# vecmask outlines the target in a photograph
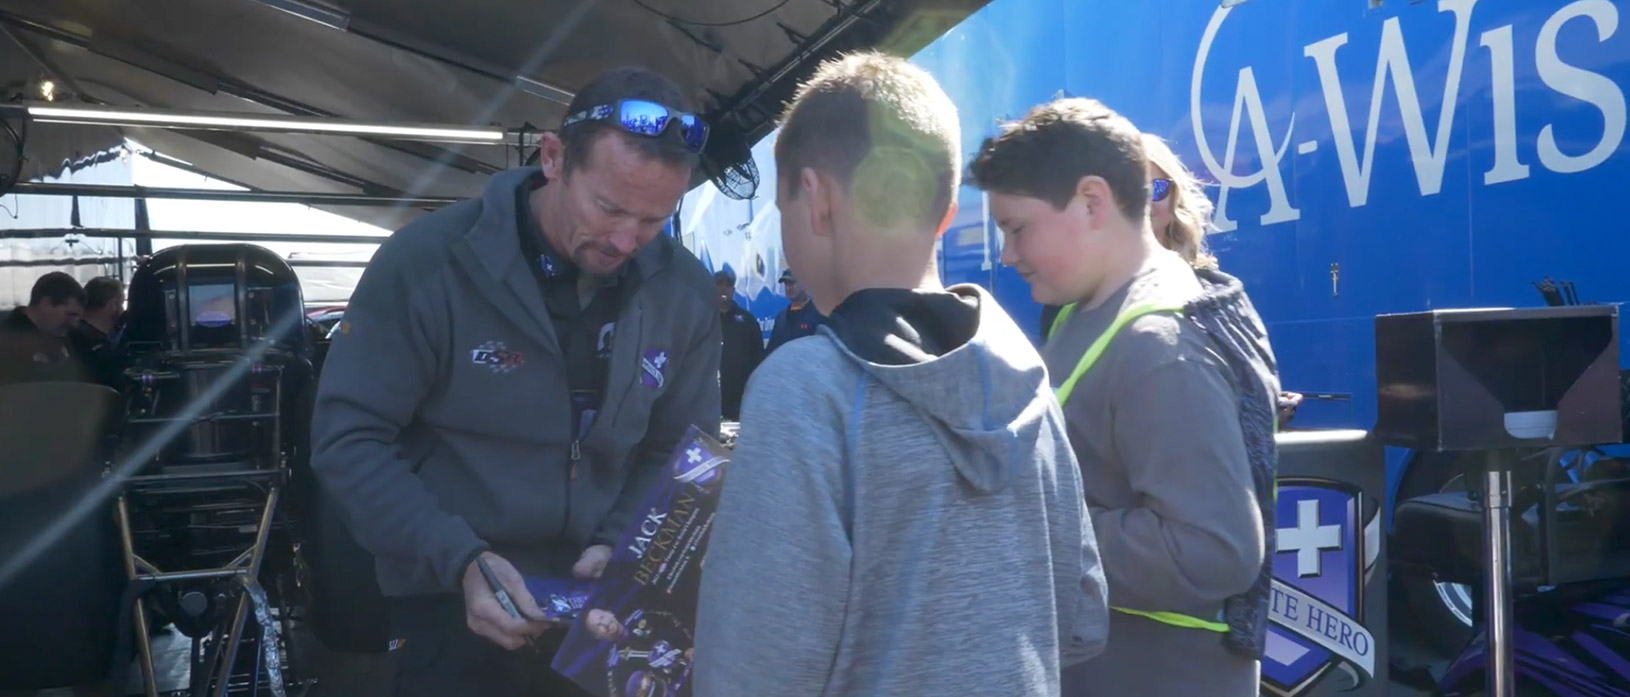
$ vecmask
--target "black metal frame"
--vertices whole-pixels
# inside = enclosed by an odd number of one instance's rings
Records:
[[[240,649],[251,641],[259,655],[284,667],[281,672],[268,670],[264,677],[275,696],[309,681],[293,673],[289,608],[282,575],[276,577],[280,610],[274,618],[260,579],[268,558],[289,559],[289,574],[299,567],[296,542],[272,534],[292,524],[285,501],[294,485],[289,430],[290,407],[300,402],[290,391],[289,378],[299,378],[306,360],[297,347],[277,344],[290,333],[295,315],[278,320],[258,339],[241,330],[234,345],[208,348],[195,345],[190,332],[181,331],[172,344],[142,345],[141,360],[125,371],[126,392],[122,469],[134,469],[122,480],[115,507],[126,575],[139,588],[212,580],[208,593],[223,611],[192,616],[214,624],[193,625],[192,697],[222,697],[241,688],[246,679],[258,684],[262,678],[257,666],[253,679],[237,669]],[[192,514],[196,506],[183,497],[212,496],[201,510],[226,515],[231,526],[254,515],[253,538],[241,549],[241,539],[200,549],[184,543],[171,563],[192,567],[165,569],[143,557],[138,533],[163,535],[165,528],[140,530],[132,523],[132,510],[164,519],[179,510]],[[167,451],[172,436],[183,428],[227,422],[253,424],[249,451],[214,460],[175,461]],[[143,688],[148,697],[159,697],[146,602],[138,593],[132,611]],[[250,317],[249,261],[240,255],[235,265],[234,317]],[[212,406],[227,387],[249,379],[259,380],[257,401],[220,409]],[[176,312],[192,317],[187,264],[175,266]],[[178,385],[189,402],[177,411],[165,407],[166,385]],[[253,611],[260,634],[244,635]],[[246,491],[218,501],[214,494],[233,490]],[[180,499],[178,509],[163,505]],[[230,554],[230,562],[211,566]],[[304,379],[299,389],[313,388]]]
[[[283,491],[289,476],[287,463],[283,461],[282,365],[264,364],[256,368],[273,374],[272,406],[266,411],[243,414],[210,414],[195,418],[126,415],[127,437],[136,435],[145,426],[183,422],[253,421],[266,423],[271,443],[265,462],[253,463],[261,466],[220,471],[139,474],[127,478],[115,506],[126,573],[133,584],[151,585],[195,580],[233,578],[244,588],[238,592],[227,635],[211,644],[211,658],[205,660],[215,680],[214,697],[224,697],[231,683],[237,653],[252,601],[247,589],[259,588],[259,577]],[[152,498],[192,491],[188,487],[216,485],[242,485],[248,482],[266,486],[253,542],[228,564],[218,567],[166,571],[140,556],[136,547],[129,500],[133,493]],[[132,610],[144,690],[147,697],[159,697],[150,633],[144,603],[138,597]],[[154,386],[159,382],[183,379],[185,370],[220,367],[216,364],[200,364],[169,371],[134,368],[127,372],[127,380],[141,386],[141,392],[149,397],[140,404],[150,404]],[[241,317],[244,291],[239,287],[237,303]],[[182,353],[188,353],[184,333]],[[200,688],[209,686],[207,676]],[[179,301],[186,303],[185,293]]]

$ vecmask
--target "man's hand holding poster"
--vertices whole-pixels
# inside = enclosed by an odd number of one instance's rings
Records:
[[[603,573],[586,594],[567,594],[561,604],[575,607],[562,615],[572,623],[551,667],[599,697],[677,697],[690,694],[688,681],[693,653],[693,633],[703,558],[729,456],[726,448],[693,426],[670,458],[665,475],[647,496],[642,515],[623,535]]]

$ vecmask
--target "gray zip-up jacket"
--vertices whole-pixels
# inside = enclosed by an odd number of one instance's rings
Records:
[[[923,695],[1053,697],[1059,694],[1061,665],[1090,658],[1102,649],[1108,632],[1107,590],[1079,473],[1037,349],[988,294],[972,285],[943,292],[866,289],[845,300],[815,336],[794,340],[770,355],[749,382],[739,436],[704,564],[696,633],[695,694],[710,697],[857,697]]]
[[[614,544],[672,447],[691,424],[716,433],[720,417],[718,312],[711,277],[698,260],[668,237],[659,237],[631,260],[638,282],[621,302],[601,409],[582,439],[574,439],[566,366],[538,284],[519,244],[516,195],[536,168],[518,168],[495,175],[480,199],[461,202],[419,219],[392,235],[376,252],[351,299],[322,372],[313,427],[313,468],[326,492],[337,501],[358,541],[375,556],[380,587],[387,597],[454,591],[473,556],[490,547],[528,575],[565,576],[583,549],[592,544]]]

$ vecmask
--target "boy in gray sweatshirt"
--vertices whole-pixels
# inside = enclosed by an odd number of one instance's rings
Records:
[[[1092,99],[1060,99],[1037,107],[983,145],[969,172],[979,187],[990,192],[991,212],[1006,236],[1001,260],[1027,278],[1037,302],[1062,306],[1043,352],[1068,423],[1108,578],[1112,620],[1108,645],[1103,654],[1065,673],[1065,697],[1256,697],[1260,659],[1264,645],[1271,578],[1266,551],[1272,549],[1276,371],[1265,330],[1238,280],[1216,271],[1196,270],[1156,240],[1146,217],[1151,191],[1140,133],[1129,121]]]
[[[1059,693],[1061,666],[1095,655],[1105,638],[1108,604],[1080,479],[1039,354],[991,296],[974,286],[941,287],[934,264],[935,238],[949,223],[959,179],[959,126],[953,104],[927,73],[898,59],[868,52],[826,63],[798,92],[777,141],[778,203],[786,259],[828,321],[815,335],[791,342],[770,356],[749,381],[740,433],[710,540],[699,601],[694,676],[697,697],[956,695],[1051,697]]]

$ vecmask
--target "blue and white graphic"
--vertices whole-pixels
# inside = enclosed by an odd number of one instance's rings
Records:
[[[539,257],[540,267],[546,278],[553,278],[559,275],[563,272],[562,264],[548,254],[544,254]]]
[[[713,455],[698,445],[694,445],[687,449],[683,458],[677,463],[674,479],[681,482],[693,484],[697,486],[705,486],[719,477],[719,468],[729,461],[727,457]]]
[[[1277,504],[1277,549],[1273,560],[1275,577],[1270,612],[1271,622],[1262,670],[1264,687],[1286,697],[1302,693],[1334,669],[1347,673],[1354,686],[1375,678],[1377,640],[1363,624],[1365,586],[1378,558],[1380,527],[1376,507],[1355,487],[1326,479],[1281,478]]]
[[[665,371],[668,364],[668,355],[664,349],[650,349],[645,352],[641,361],[641,381],[647,388],[659,389],[665,384]]]

